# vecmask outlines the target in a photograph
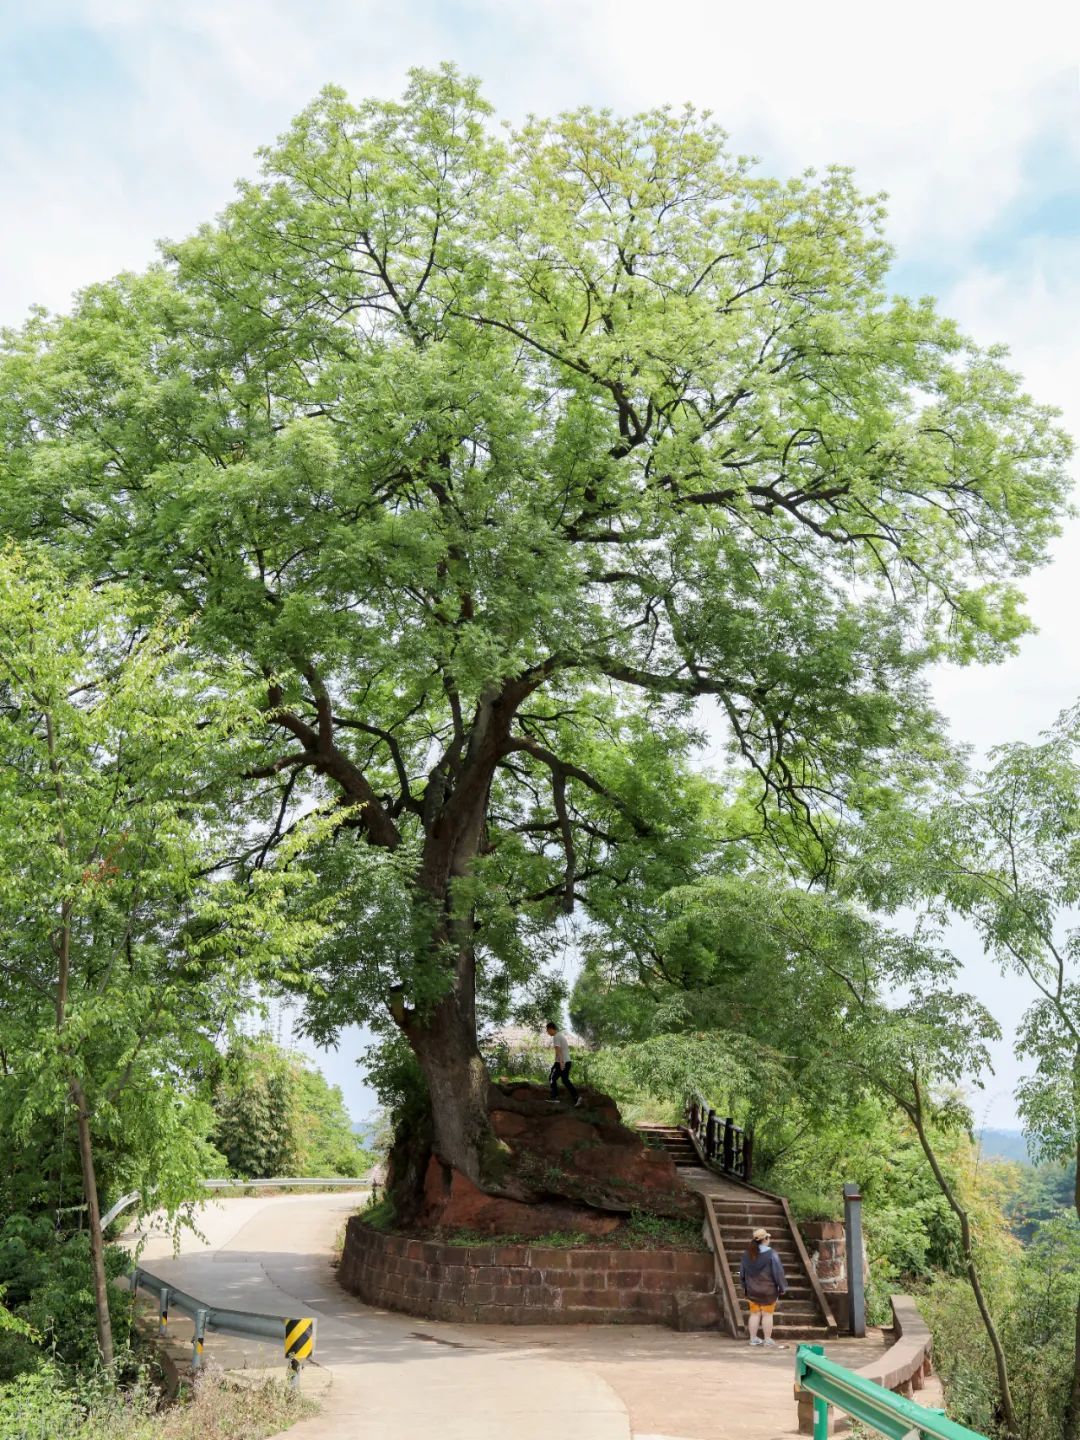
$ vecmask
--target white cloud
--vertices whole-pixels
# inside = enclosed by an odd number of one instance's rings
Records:
[[[1029,608],[1040,633],[1025,640],[1018,655],[1003,666],[983,669],[943,668],[937,676],[936,692],[958,735],[983,750],[1014,738],[1033,739],[1065,707],[1080,698],[1080,647],[1076,643],[1080,569],[1080,521],[1072,520],[1055,546],[1055,563],[1026,580]],[[1080,239],[1066,241],[1035,241],[1021,246],[1007,268],[973,267],[943,298],[943,307],[980,341],[1003,340],[1010,345],[1013,361],[1035,396],[1062,409],[1065,426],[1080,440]]]
[[[560,0],[556,5],[579,45],[598,58],[610,88],[640,104],[687,96],[711,104],[740,147],[755,145],[791,168],[834,161],[856,165],[867,188],[886,188],[893,196],[893,233],[906,243],[965,242],[999,214],[1021,185],[1025,150],[1040,133],[1052,133],[1077,145],[1078,12],[1055,0],[1037,0],[1019,17],[1014,7],[914,0],[899,13],[887,7],[835,0],[809,7],[786,0],[754,13],[741,6],[686,0],[672,10],[673,24],[656,25],[654,7],[627,0],[604,0],[586,5]]]
[[[828,0],[812,8],[784,0],[756,13],[730,0],[683,0],[665,13],[649,0],[540,0],[526,7],[501,0],[365,0],[192,0],[176,8],[159,0],[49,0],[9,29],[49,47],[49,25],[85,26],[127,58],[129,82],[119,94],[107,84],[67,113],[63,145],[41,155],[36,139],[40,119],[64,107],[63,83],[20,109],[9,96],[0,149],[4,209],[20,217],[0,282],[0,318],[14,319],[32,299],[55,304],[102,271],[150,256],[155,236],[185,232],[226,203],[235,176],[253,171],[252,151],[272,138],[324,82],[339,81],[355,94],[398,92],[406,67],[451,58],[481,75],[501,111],[513,118],[591,101],[630,109],[684,98],[713,109],[739,150],[761,152],[769,166],[789,170],[836,161],[856,165],[865,188],[892,193],[892,232],[909,259],[963,250],[1006,211],[1024,186],[1025,158],[1042,137],[1080,158],[1077,100],[1078,13],[1058,0],[1034,0],[1019,18],[1012,8],[914,0],[900,18],[885,8]],[[7,139],[19,125],[24,133],[14,154]]]

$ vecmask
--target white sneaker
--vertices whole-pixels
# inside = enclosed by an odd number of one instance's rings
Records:
[[[764,1343],[760,1337],[754,1337],[749,1340],[749,1345],[753,1347],[761,1347]]]
[[[579,1097],[575,1102],[575,1108],[582,1108],[585,1103],[583,1097]]]
[[[779,1344],[771,1338],[763,1342],[765,1348],[778,1349],[786,1350],[789,1347],[785,1344]]]

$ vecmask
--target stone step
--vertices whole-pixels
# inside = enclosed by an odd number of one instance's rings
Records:
[[[795,1302],[817,1303],[815,1292],[807,1284],[789,1284],[787,1295]],[[731,1270],[732,1280],[737,1292],[740,1292],[740,1284],[737,1270]]]
[[[790,1290],[787,1295],[778,1302],[778,1313],[782,1313],[786,1316],[796,1314],[800,1316],[809,1315],[813,1317],[815,1323],[822,1323],[822,1312],[812,1295],[792,1296]],[[748,1310],[748,1304],[737,1290],[737,1301],[745,1314]]]
[[[784,1326],[774,1322],[773,1338],[779,1342],[784,1342],[826,1340],[834,1336],[833,1332],[823,1325],[819,1326]],[[748,1341],[744,1339],[743,1343],[748,1345]]]
[[[757,1226],[747,1230],[746,1224],[732,1223],[729,1218],[717,1216],[717,1227],[724,1239],[746,1246]],[[784,1245],[792,1251],[795,1246],[795,1238],[786,1225],[763,1225],[763,1230],[768,1230],[774,1241],[773,1250]]]
[[[782,1318],[784,1323],[793,1324],[823,1324],[821,1312],[817,1306],[806,1304],[793,1304],[785,1300],[778,1303],[777,1316]],[[740,1310],[744,1317],[749,1313],[748,1303],[740,1300],[739,1305]]]
[[[734,1214],[757,1212],[784,1217],[784,1208],[779,1202],[762,1197],[751,1195],[744,1197],[735,1193],[734,1189],[724,1189],[710,1195],[714,1206]]]
[[[721,1240],[733,1263],[738,1265],[748,1245],[749,1237],[744,1230],[736,1236],[727,1235],[721,1230]],[[772,1236],[772,1248],[784,1264],[791,1263],[802,1269],[793,1243],[784,1241],[784,1237]]]
[[[742,1200],[742,1197],[737,1198],[729,1191],[722,1191],[717,1194],[708,1195],[717,1211],[727,1215],[767,1215],[780,1221],[786,1220],[782,1205],[778,1205],[775,1201],[763,1200]]]
[[[775,1246],[775,1251],[786,1273],[790,1272],[792,1280],[800,1280],[805,1278],[805,1272],[801,1263],[793,1250],[782,1246]],[[745,1245],[745,1241],[736,1246],[725,1242],[725,1252],[728,1262],[729,1268],[736,1272],[740,1269]]]
[[[774,1237],[790,1236],[791,1230],[784,1217],[761,1212],[751,1213],[738,1213],[727,1211],[718,1211],[714,1204],[714,1213],[719,1227],[724,1231],[745,1233],[748,1240],[754,1229],[764,1228]]]

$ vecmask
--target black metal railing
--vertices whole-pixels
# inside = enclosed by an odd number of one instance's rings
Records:
[[[731,1117],[720,1118],[717,1113],[699,1093],[689,1096],[686,1109],[686,1126],[696,1139],[707,1160],[723,1171],[749,1183],[752,1177],[753,1145],[753,1133],[751,1128],[738,1126]]]

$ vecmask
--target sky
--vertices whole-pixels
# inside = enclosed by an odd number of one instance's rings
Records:
[[[725,0],[413,0],[78,0],[0,0],[0,324],[18,324],[32,304],[63,310],[78,287],[152,260],[158,239],[182,237],[228,204],[236,178],[255,174],[255,156],[327,82],[342,85],[353,98],[397,95],[409,67],[451,60],[482,79],[488,97],[507,121],[587,104],[628,111],[685,100],[712,111],[738,153],[758,156],[764,173],[789,174],[831,163],[851,165],[864,191],[888,193],[897,291],[930,294],[980,343],[1004,342],[1036,398],[1059,406],[1072,433],[1080,437],[1080,7],[1065,0],[1029,0],[1025,5],[912,0],[901,9],[831,0],[754,7]],[[1039,629],[1007,664],[989,669],[942,668],[932,677],[936,696],[957,737],[981,753],[1004,740],[1033,738],[1080,695],[1080,522],[1072,521],[1057,544],[1053,565],[1029,580],[1030,611]],[[965,963],[967,983],[1009,1029],[1022,1003],[1018,985],[996,976],[971,935],[959,927],[949,938]],[[375,1104],[355,1064],[363,1040],[351,1032],[323,1063],[359,1119]],[[997,1053],[997,1073],[974,1108],[984,1123],[1011,1126],[1017,1069],[1007,1039]]]

